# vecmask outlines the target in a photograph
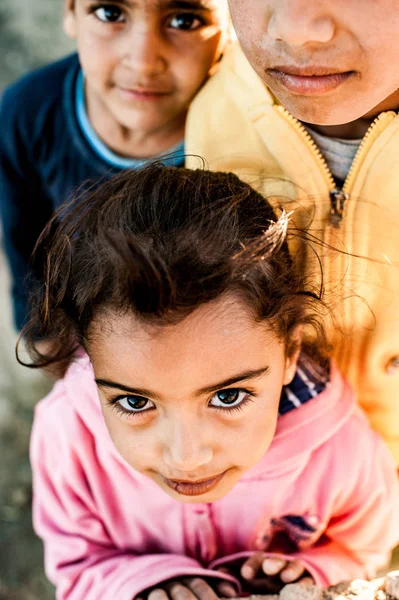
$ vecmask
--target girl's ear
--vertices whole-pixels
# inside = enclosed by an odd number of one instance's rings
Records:
[[[284,376],[283,385],[288,385],[292,380],[294,378],[297,366],[297,363],[301,348],[303,333],[302,326],[297,326],[291,335],[287,345],[288,349],[292,349],[287,354],[285,361],[285,369]]]
[[[63,29],[66,35],[70,38],[75,39],[77,36],[76,8],[76,4],[75,0],[64,0]]]

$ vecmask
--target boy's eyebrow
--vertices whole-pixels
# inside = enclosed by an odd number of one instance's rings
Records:
[[[239,382],[257,378],[265,374],[269,371],[269,365],[262,368],[254,370],[249,370],[233,376],[221,382],[202,388],[195,393],[196,397],[207,393],[214,392]],[[117,389],[135,395],[153,398],[157,400],[161,399],[160,395],[150,390],[142,388],[133,388],[124,384],[101,378],[96,378],[95,381],[98,386],[101,387]]]
[[[165,0],[161,3],[170,9],[191,10],[206,10],[211,8],[211,4],[210,0]]]
[[[130,6],[135,3],[135,0],[110,0],[109,4],[117,4],[125,6]],[[93,0],[83,0],[86,4],[90,4],[93,3]]]
[[[186,10],[208,10],[212,8],[212,4],[211,0],[158,0],[158,4],[169,9]],[[129,7],[133,7],[136,3],[135,0],[113,0],[114,3]],[[87,4],[92,0],[86,0]]]

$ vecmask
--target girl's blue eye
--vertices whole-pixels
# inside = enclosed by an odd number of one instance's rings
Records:
[[[94,13],[99,20],[103,22],[110,23],[123,22],[124,18],[121,9],[114,5],[104,5],[95,9]]]
[[[121,408],[124,412],[135,413],[144,412],[155,407],[155,405],[148,399],[144,397],[138,396],[123,396],[125,397],[120,397],[116,400],[115,404]]]
[[[219,408],[234,408],[240,406],[244,402],[248,395],[247,391],[240,389],[235,389],[227,389],[216,392],[212,398],[210,404],[211,406]]]
[[[169,27],[176,29],[188,31],[192,31],[198,29],[204,25],[203,21],[199,17],[194,14],[190,13],[180,13],[171,18],[169,22]]]

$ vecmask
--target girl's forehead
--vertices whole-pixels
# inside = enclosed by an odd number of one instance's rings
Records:
[[[206,304],[201,305],[186,316],[181,318],[166,315],[164,319],[147,319],[136,316],[134,312],[129,310],[119,311],[111,308],[99,311],[94,318],[90,327],[90,333],[95,336],[110,338],[131,338],[137,340],[148,340],[148,341],[182,337],[183,339],[190,335],[198,336],[200,332],[204,335],[215,332],[217,334],[226,333],[233,330],[237,333],[257,324],[249,307],[235,296],[231,296],[219,298]]]
[[[285,357],[284,346],[266,325],[255,321],[249,311],[238,302],[234,305],[222,301],[214,307],[202,307],[185,319],[174,325],[143,325],[128,314],[97,320],[96,330],[87,344],[87,350],[94,368],[95,378],[116,382],[130,388],[150,390],[152,394],[188,397],[205,393],[204,387],[232,383],[230,378],[241,380],[245,377],[258,377],[270,371],[276,373],[281,371]]]
[[[133,312],[125,312],[121,314],[111,311],[96,316],[89,329],[87,343],[89,354],[106,360],[108,356],[118,354],[125,356],[129,355],[130,359],[144,364],[153,360],[155,355],[164,355],[166,361],[191,362],[191,357],[202,358],[207,362],[211,354],[217,355],[217,361],[223,355],[226,360],[250,352],[262,351],[276,336],[267,324],[255,321],[252,313],[244,303],[232,297],[217,300],[199,308],[185,318],[174,323],[157,323],[145,321],[136,317]]]

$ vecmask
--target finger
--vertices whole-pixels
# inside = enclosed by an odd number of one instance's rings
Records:
[[[300,563],[296,561],[288,562],[288,566],[281,571],[280,577],[283,582],[288,583],[293,582],[297,580],[303,575],[305,571],[305,567]]]
[[[249,557],[244,563],[241,569],[241,576],[245,579],[249,580],[255,578],[260,569],[264,558],[264,553],[258,552]]]
[[[203,600],[218,600],[218,596],[210,585],[203,579],[196,577],[184,580],[184,582],[191,591],[196,599]]]
[[[191,591],[184,583],[177,581],[168,582],[164,584],[167,591],[171,600],[198,600],[195,596]]]
[[[287,565],[287,561],[277,558],[269,557],[263,560],[262,569],[265,574],[269,576],[274,576],[281,572]]]
[[[148,594],[148,600],[169,600],[168,594],[167,593],[164,589],[160,588],[157,588],[153,590]]]
[[[216,584],[216,588],[218,596],[221,598],[237,598],[237,592],[234,586],[228,582],[224,581]]]
[[[298,582],[299,584],[304,585],[315,585],[315,582],[311,576],[304,576],[306,577],[302,577]]]

